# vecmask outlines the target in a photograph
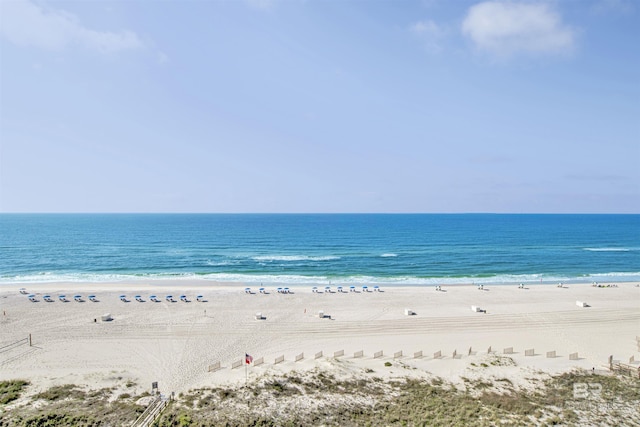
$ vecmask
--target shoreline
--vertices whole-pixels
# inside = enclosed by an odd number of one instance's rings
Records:
[[[310,289],[315,286],[323,289],[328,285],[334,290],[340,286],[347,289],[352,285],[359,289],[366,285],[371,291],[374,286],[391,289],[432,289],[437,286],[446,287],[475,287],[479,286],[492,287],[509,287],[518,286],[522,284],[527,287],[566,286],[592,286],[596,284],[602,287],[617,286],[640,285],[640,280],[634,280],[624,281],[620,280],[604,281],[576,280],[556,281],[523,281],[501,282],[482,281],[474,282],[464,281],[448,283],[442,282],[437,282],[426,284],[402,284],[370,282],[354,283],[339,281],[321,281],[305,283],[273,282],[223,281],[195,278],[169,278],[165,279],[129,279],[118,281],[52,281],[30,282],[9,282],[0,284],[0,293],[32,289],[36,292],[44,292],[84,290],[88,291],[99,290],[112,291],[134,289],[166,289],[172,287],[178,289],[242,289],[249,287],[256,290],[261,287],[267,288],[275,291],[279,287],[287,287],[297,290]]]

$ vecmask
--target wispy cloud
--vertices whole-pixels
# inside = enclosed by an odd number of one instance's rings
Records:
[[[533,54],[557,54],[569,52],[573,49],[576,37],[575,30],[563,23],[560,14],[548,3],[521,3],[506,1],[487,1],[475,5],[470,8],[462,24],[462,33],[470,39],[478,50],[500,57],[509,57],[520,53]]]
[[[42,7],[27,0],[18,0],[16,1],[3,1],[0,34],[15,44],[22,46],[31,46],[48,50],[62,50],[69,47],[78,46],[103,53],[108,53],[141,48],[145,45],[134,32],[125,30],[115,32],[94,30],[84,26],[75,15],[65,11]]]
[[[431,20],[423,20],[425,21],[420,21],[413,24],[409,27],[409,31],[421,40],[429,52],[436,53],[442,50],[442,41],[446,33],[444,28]]]

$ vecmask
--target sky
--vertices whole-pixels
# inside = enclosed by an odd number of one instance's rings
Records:
[[[334,1],[294,0],[178,1],[78,1],[0,0],[0,212],[111,212],[332,213],[336,212],[435,213],[640,213],[640,2],[632,0],[469,1],[460,0]]]

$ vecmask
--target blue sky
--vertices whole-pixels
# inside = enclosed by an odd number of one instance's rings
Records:
[[[0,7],[0,212],[519,212],[640,213],[640,2],[620,0],[531,1],[320,1],[304,0],[192,1],[64,1],[2,0]]]

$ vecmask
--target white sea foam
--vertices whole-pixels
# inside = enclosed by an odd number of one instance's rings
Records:
[[[352,285],[375,284],[390,286],[419,286],[469,284],[559,283],[593,282],[640,282],[640,272],[619,272],[601,273],[578,276],[552,276],[531,274],[525,275],[505,275],[485,277],[444,277],[424,278],[407,276],[399,277],[380,277],[364,275],[358,275],[341,277],[289,275],[219,273],[203,274],[198,274],[191,272],[175,273],[141,274],[96,274],[84,273],[54,274],[46,273],[40,274],[0,277],[0,285],[12,284],[49,283],[63,282],[70,283],[111,283],[143,280],[147,281],[160,280],[204,280],[220,282],[263,284],[286,284],[290,286],[316,284],[335,284]]]
[[[295,255],[265,255],[263,256],[258,256],[252,257],[253,260],[258,261],[279,261],[288,262],[311,261],[327,261],[341,259],[337,256],[317,256]]]
[[[627,252],[631,251],[638,250],[638,248],[620,248],[606,247],[603,247],[599,248],[583,248],[583,250],[595,252]]]
[[[394,253],[385,253],[379,256],[386,258],[387,257],[397,257],[398,255]]]

